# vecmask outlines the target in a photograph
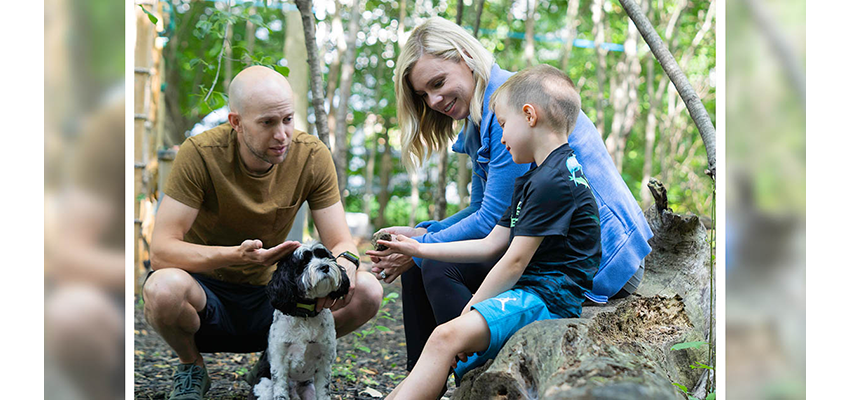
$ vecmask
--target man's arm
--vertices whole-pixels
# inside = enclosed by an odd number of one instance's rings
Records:
[[[353,240],[346,222],[344,209],[341,202],[338,202],[326,208],[311,211],[314,222],[322,242],[336,257],[346,251],[353,253],[359,257],[359,253]],[[346,271],[348,275],[350,283],[349,293],[345,298],[343,304],[334,306],[333,309],[337,309],[348,304],[355,290],[356,284],[356,274],[357,270],[354,264],[343,257],[338,257],[337,261]]]
[[[198,214],[199,210],[188,206],[166,195],[159,207],[156,217],[156,222],[152,236],[151,251],[151,266],[153,270],[164,268],[178,268],[191,272],[199,272],[208,271],[231,265],[254,264],[268,265],[299,246],[298,242],[285,242],[269,249],[262,249],[263,244],[260,240],[250,239],[246,240],[239,246],[208,246],[189,243],[184,240],[185,235],[191,227]]]

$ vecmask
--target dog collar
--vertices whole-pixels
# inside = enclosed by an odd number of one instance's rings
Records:
[[[321,312],[316,310],[317,300],[315,299],[299,299],[292,308],[283,314],[299,317],[311,318],[317,316]]]

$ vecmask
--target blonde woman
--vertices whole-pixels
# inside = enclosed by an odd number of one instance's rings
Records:
[[[413,238],[421,243],[451,242],[484,238],[490,233],[510,203],[515,179],[529,170],[530,164],[516,164],[502,143],[502,129],[489,105],[490,95],[514,73],[502,70],[482,44],[459,26],[442,18],[430,18],[415,28],[399,54],[394,76],[399,124],[401,129],[403,162],[410,168],[421,163],[430,152],[444,148],[453,140],[452,122],[464,120],[465,124],[452,148],[455,152],[468,154],[472,160],[473,174],[470,206],[442,221],[425,221],[414,227],[390,227],[383,230]],[[588,300],[605,303],[610,297],[628,295],[635,290],[643,275],[642,260],[651,250],[647,241],[652,235],[640,208],[614,165],[597,130],[584,113],[580,112],[575,128],[570,135],[569,142],[585,172],[598,205],[602,234],[602,259],[591,290],[583,294]],[[367,251],[373,259],[373,272],[389,283],[401,275],[403,286],[402,295],[409,370],[413,368],[429,336],[436,326],[459,316],[498,258],[482,263],[444,262],[395,254],[383,256]]]

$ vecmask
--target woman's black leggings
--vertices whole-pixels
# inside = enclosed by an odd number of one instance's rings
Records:
[[[408,357],[406,369],[411,370],[420,356],[429,336],[437,326],[459,316],[494,264],[490,263],[479,263],[469,264],[441,262],[425,259],[420,267],[414,266],[401,275],[402,283],[402,298],[404,325]]]

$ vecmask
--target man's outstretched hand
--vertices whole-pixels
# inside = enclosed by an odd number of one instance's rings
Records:
[[[301,244],[296,241],[286,241],[269,249],[262,249],[263,244],[262,241],[255,239],[250,239],[242,242],[238,249],[240,258],[246,264],[259,264],[268,266],[278,261],[283,257],[295,251]]]

